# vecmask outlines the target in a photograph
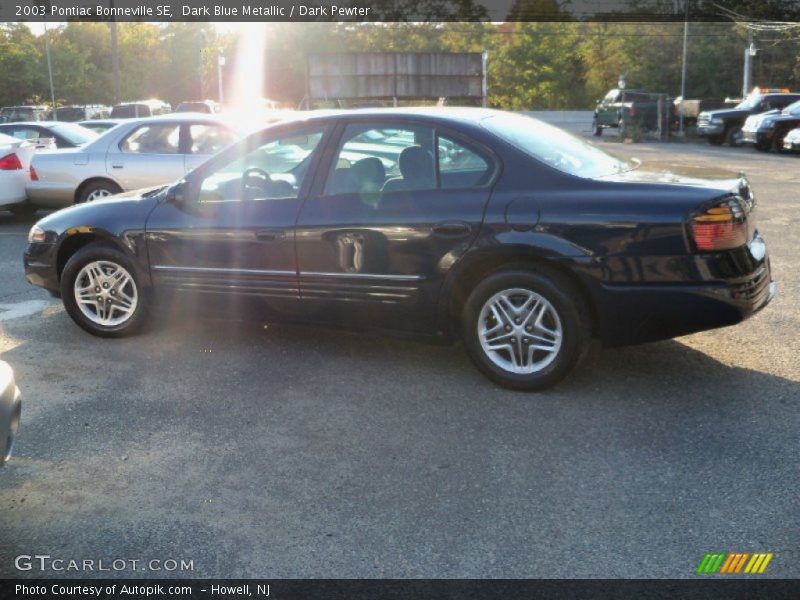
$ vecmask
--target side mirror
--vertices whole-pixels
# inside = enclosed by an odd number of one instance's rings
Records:
[[[186,200],[186,184],[183,180],[168,188],[166,195],[166,202],[172,204],[179,206],[184,204]]]

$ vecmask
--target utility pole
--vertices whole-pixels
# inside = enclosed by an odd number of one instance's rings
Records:
[[[742,98],[747,97],[752,87],[752,57],[756,55],[757,51],[753,39],[753,34],[747,23],[747,44],[744,51],[743,87],[742,94]]]
[[[46,22],[43,22],[45,41],[46,57],[48,70],[50,91],[53,115],[54,120],[58,120],[55,98],[52,66],[50,46],[49,37],[49,33]]]
[[[681,88],[681,104],[679,108],[679,132],[680,136],[684,136],[684,106],[686,90],[687,58],[688,34],[688,25],[689,1],[685,0],[685,14],[683,38],[682,63]]]
[[[122,101],[121,94],[121,89],[120,66],[119,60],[118,37],[117,24],[116,20],[113,16],[110,25],[111,54],[112,66],[112,73],[114,88],[114,104],[118,103]],[[114,9],[114,0],[109,0],[109,7]]]

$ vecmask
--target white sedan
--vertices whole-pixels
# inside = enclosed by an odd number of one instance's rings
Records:
[[[26,203],[26,187],[30,179],[29,167],[36,147],[28,141],[0,133],[0,210],[10,210],[16,214],[29,212],[33,209]]]
[[[223,148],[240,138],[246,132],[218,116],[202,114],[181,113],[126,120],[80,148],[62,150],[57,152],[40,152],[34,157],[27,192],[29,201],[39,207],[61,208],[76,203],[91,201],[125,191],[168,184],[182,178],[190,171]]]

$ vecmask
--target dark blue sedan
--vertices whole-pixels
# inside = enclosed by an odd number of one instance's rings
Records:
[[[531,118],[492,110],[446,108],[307,113],[272,126],[222,151],[176,184],[69,208],[45,217],[31,229],[25,263],[28,280],[61,296],[69,316],[91,334],[112,337],[133,333],[162,301],[198,303],[196,297],[233,299],[236,309],[248,298],[264,320],[278,319],[459,337],[478,368],[498,384],[517,389],[541,389],[563,378],[578,361],[592,336],[611,346],[646,342],[737,323],[764,307],[775,293],[765,244],[754,225],[754,195],[744,176],[713,180],[658,171],[616,159],[590,144]]]

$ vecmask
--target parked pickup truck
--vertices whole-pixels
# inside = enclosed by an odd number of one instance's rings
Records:
[[[716,145],[727,143],[732,146],[741,146],[744,142],[742,128],[747,117],[773,110],[781,110],[800,99],[800,93],[753,93],[734,108],[708,111],[703,112],[698,116],[697,127],[697,134],[708,138],[709,143]]]
[[[594,112],[592,128],[595,136],[601,136],[604,128],[618,128],[620,135],[624,135],[625,128],[630,125],[635,124],[649,130],[654,130],[658,128],[658,94],[653,94],[640,90],[630,90],[612,89],[597,105]],[[666,103],[665,106],[671,106]]]

